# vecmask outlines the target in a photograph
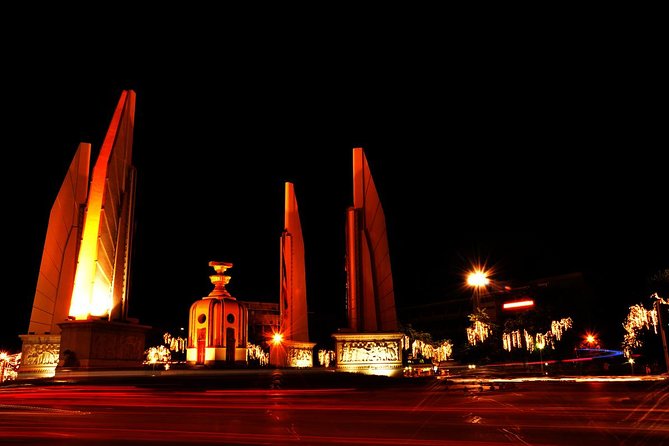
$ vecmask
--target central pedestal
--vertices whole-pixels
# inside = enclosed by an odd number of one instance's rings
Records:
[[[336,333],[332,335],[336,344],[335,350],[336,354],[336,371],[359,373],[397,377],[403,375],[402,360],[402,339],[405,334],[397,332],[377,332],[373,333]]]
[[[94,370],[132,368],[141,368],[144,358],[146,334],[151,327],[132,323],[114,322],[103,320],[83,320],[79,321],[69,321],[58,324],[61,329],[61,337],[59,361],[56,370],[56,375],[69,371]]]

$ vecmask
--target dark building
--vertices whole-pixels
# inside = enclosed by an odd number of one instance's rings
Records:
[[[279,303],[257,302],[248,302],[246,301],[242,304],[247,308],[248,316],[248,338],[251,343],[264,347],[266,342],[272,338],[273,334],[279,331]]]

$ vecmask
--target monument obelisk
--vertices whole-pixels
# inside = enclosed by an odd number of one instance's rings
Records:
[[[22,336],[22,361],[18,378],[46,377],[54,375],[58,369],[91,369],[141,366],[146,331],[150,328],[128,318],[130,259],[134,218],[136,172],[132,162],[132,149],[135,107],[135,92],[128,90],[122,92],[89,180],[91,146],[87,143],[80,144],[51,210],[29,326],[28,334]]]
[[[336,367],[338,371],[356,372],[392,376],[402,375],[402,343],[403,334],[399,330],[396,311],[391,267],[384,212],[371,173],[368,163],[362,148],[354,148],[353,153],[353,188],[354,204],[347,212],[346,229],[347,311],[348,327],[341,329],[332,336],[335,340]]]
[[[270,364],[276,367],[313,367],[313,350],[315,343],[309,342],[306,279],[304,242],[293,183],[285,182],[284,229],[281,236],[280,253],[280,307],[279,330],[272,342],[270,348]]]

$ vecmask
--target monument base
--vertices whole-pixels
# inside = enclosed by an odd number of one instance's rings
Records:
[[[72,371],[113,369],[130,368],[141,368],[144,358],[146,334],[152,327],[137,324],[102,320],[79,320],[65,322],[58,324],[61,330],[60,354],[56,374],[65,373]]]
[[[371,333],[336,333],[331,336],[335,339],[336,371],[388,376],[397,377],[403,376],[402,351],[402,339],[405,334],[398,332],[375,332]]]
[[[237,347],[229,351],[226,347],[205,347],[200,351],[196,348],[187,348],[186,352],[187,358],[187,364],[190,366],[205,366],[214,368],[235,367],[242,367],[248,365],[248,352],[246,348]]]
[[[316,343],[300,341],[285,340],[278,344],[272,344],[270,347],[270,364],[276,367],[281,367],[300,368],[313,367],[313,350]]]
[[[22,348],[21,363],[18,372],[17,379],[51,378],[55,375],[56,366],[58,365],[61,335],[43,334],[38,335],[30,334],[19,335],[22,341]]]

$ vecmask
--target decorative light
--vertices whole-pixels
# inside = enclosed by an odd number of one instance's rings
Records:
[[[155,364],[163,364],[167,370],[169,362],[171,361],[171,352],[165,345],[161,345],[148,348],[145,352],[146,358],[143,363],[155,366]]]
[[[324,367],[330,367],[331,364],[334,363],[335,359],[335,352],[332,350],[319,349],[318,354],[319,364]]]
[[[526,347],[526,348],[530,353],[534,350],[535,345],[534,340],[534,336],[529,333],[525,330],[523,330],[523,335]]]
[[[20,365],[21,361],[22,353],[10,354],[4,351],[0,353],[0,382],[15,380],[18,374],[18,369]]]
[[[568,318],[563,318],[558,321],[551,321],[551,332],[555,339],[559,341],[561,340],[562,334],[573,326],[573,321],[571,317],[566,317]]]
[[[171,351],[177,351],[183,353],[186,351],[187,339],[179,337],[175,338],[169,333],[164,333],[163,338],[165,344],[168,345]]]
[[[269,364],[269,352],[266,352],[259,346],[248,342],[247,347],[248,356],[249,360],[258,361],[259,366],[265,366]]]
[[[491,325],[485,322],[478,320],[474,320],[476,321],[472,321],[472,326],[466,328],[468,341],[470,345],[475,345],[479,342],[483,342],[492,333],[492,329]]]
[[[623,325],[626,332],[623,341],[623,353],[626,358],[630,358],[633,350],[642,346],[643,342],[638,336],[639,332],[644,329],[650,330],[651,326],[657,335],[658,316],[655,309],[648,310],[641,304],[630,306],[628,314]]]
[[[562,334],[571,327],[573,323],[571,318],[567,317],[560,320],[551,322],[551,330],[545,333],[538,333],[533,335],[525,330],[522,331],[518,330],[502,333],[503,348],[509,352],[514,348],[524,348],[531,352],[536,348],[542,349],[548,346],[555,349],[554,342],[561,340]]]

